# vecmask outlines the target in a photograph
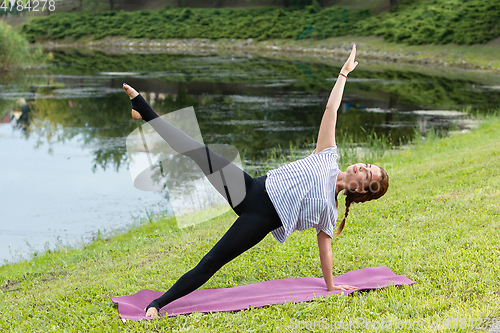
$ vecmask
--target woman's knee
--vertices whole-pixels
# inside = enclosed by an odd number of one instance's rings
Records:
[[[210,255],[206,255],[206,256],[202,258],[202,260],[198,263],[197,268],[200,274],[205,275],[211,276],[217,272],[221,267],[222,265],[219,264],[217,260]]]

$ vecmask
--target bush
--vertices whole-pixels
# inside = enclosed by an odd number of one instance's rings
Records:
[[[500,36],[500,25],[497,20],[500,15],[500,2],[493,3],[480,0],[470,0],[466,1],[456,0],[437,0],[431,1],[419,0],[417,1],[406,1],[401,3],[388,13],[377,16],[373,16],[362,22],[355,28],[358,35],[371,35],[376,31],[378,35],[382,35],[388,41],[406,42],[410,44],[435,43],[443,44],[450,43],[464,44],[485,43]]]
[[[320,32],[320,38],[336,36],[352,32],[356,21],[365,19],[371,15],[368,11],[347,11],[347,23],[343,22],[344,9],[335,7],[323,10],[313,4],[309,6],[315,10],[305,9],[301,10],[293,9],[289,10],[277,9],[256,10],[216,9],[164,8],[158,11],[140,11],[138,16],[120,11],[111,16],[107,13],[97,14],[90,17],[86,14],[63,13],[35,19],[23,26],[22,31],[31,42],[52,38],[63,38],[72,34],[79,36],[88,35],[94,35],[95,40],[101,38],[122,27],[126,22],[130,29],[123,30],[122,36],[132,38],[210,38],[214,39],[225,38],[260,38],[258,39],[280,38],[284,35],[296,39],[313,22],[316,30]],[[58,29],[63,25],[65,30]]]
[[[1,21],[0,22],[0,72],[4,72],[13,71],[32,64],[43,61],[44,57],[41,49],[30,49],[28,46],[28,41],[19,34],[12,30],[10,26]]]
[[[340,7],[321,8],[316,0],[304,8],[255,10],[245,9],[208,9],[172,8],[166,7],[158,11],[149,11],[143,10],[133,14],[125,12],[105,12],[97,15],[63,13],[35,19],[24,25],[22,31],[30,42],[40,39],[53,38],[62,38],[72,34],[76,36],[94,35],[95,40],[120,31],[124,37],[135,38],[239,38],[243,39],[251,37],[260,40],[275,38],[284,38],[297,39],[310,24],[314,24],[314,32],[319,39],[350,34],[359,35],[379,35],[392,42],[405,42],[409,44],[436,43],[452,43],[462,44],[485,43],[500,36],[500,25],[497,20],[500,15],[500,2],[491,3],[483,0],[436,0],[432,1],[422,0],[411,1],[402,0],[397,6],[392,7],[390,12],[379,15],[373,15],[367,10],[357,11],[347,10]],[[125,23],[131,29],[122,29]]]

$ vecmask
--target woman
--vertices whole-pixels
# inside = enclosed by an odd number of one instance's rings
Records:
[[[355,61],[356,45],[354,45],[349,58],[341,70],[330,96],[321,123],[316,148],[310,156],[269,171],[265,176],[253,178],[244,172],[245,193],[244,199],[235,205],[231,202],[227,186],[217,189],[228,201],[230,205],[239,217],[219,241],[202,259],[197,266],[183,275],[165,294],[151,302],[145,310],[147,317],[157,317],[160,309],[167,304],[199,288],[224,265],[258,243],[270,232],[281,244],[295,230],[303,230],[312,227],[316,228],[322,271],[328,291],[356,289],[351,285],[333,285],[331,243],[337,216],[337,194],[343,190],[346,195],[346,210],[344,218],[338,227],[336,237],[341,233],[352,202],[363,202],[379,198],[388,190],[388,176],[383,168],[368,164],[358,163],[347,168],[346,172],[339,171],[337,161],[338,157],[335,136],[337,110],[340,105],[347,76],[359,63]],[[219,165],[215,170],[220,170],[224,166],[242,172],[239,168],[159,117],[133,88],[124,83],[124,88],[132,102],[132,115],[134,119],[143,119],[149,122],[174,150],[192,158],[200,167],[207,177],[214,172],[213,165]]]

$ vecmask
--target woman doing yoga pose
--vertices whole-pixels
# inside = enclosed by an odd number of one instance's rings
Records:
[[[310,156],[269,171],[265,176],[253,178],[223,157],[216,154],[210,149],[159,117],[151,108],[139,93],[126,84],[122,85],[132,101],[132,117],[137,120],[142,118],[150,124],[174,150],[193,159],[221,194],[226,198],[238,217],[225,234],[195,267],[180,277],[174,285],[164,294],[150,303],[145,310],[147,317],[157,317],[160,309],[169,303],[196,290],[212,277],[221,267],[258,243],[270,232],[281,244],[295,230],[301,230],[316,227],[321,265],[326,287],[329,291],[356,289],[351,285],[333,285],[331,243],[337,218],[337,194],[343,190],[346,197],[346,208],[345,215],[336,232],[336,237],[342,232],[351,203],[358,203],[380,198],[388,190],[388,175],[382,167],[369,164],[359,163],[349,166],[345,172],[340,171],[337,162],[338,157],[335,136],[337,112],[340,105],[347,76],[359,63],[355,61],[356,45],[354,45],[351,54],[341,70],[329,98],[320,126],[316,148]],[[217,184],[208,176],[217,171],[222,171],[223,166],[225,174],[243,173],[245,190],[243,199],[232,202],[228,188],[232,185],[223,181],[224,188]]]

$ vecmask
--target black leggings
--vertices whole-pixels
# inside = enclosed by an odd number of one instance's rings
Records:
[[[257,244],[271,231],[283,225],[265,189],[266,176],[253,178],[223,157],[215,153],[206,146],[193,139],[183,132],[157,116],[149,122],[152,126],[174,150],[193,159],[207,176],[217,170],[222,173],[222,167],[231,172],[243,172],[245,191],[244,199],[235,206],[231,202],[225,185],[223,190],[214,185],[217,189],[228,201],[232,208],[239,217],[224,235],[196,266],[179,278],[175,284],[164,294],[150,303],[146,310],[153,306],[158,310],[173,301],[192,292],[201,286],[207,281],[224,265]],[[152,110],[140,95],[132,100],[133,108],[142,114],[142,110],[149,108],[147,112],[151,114]]]

